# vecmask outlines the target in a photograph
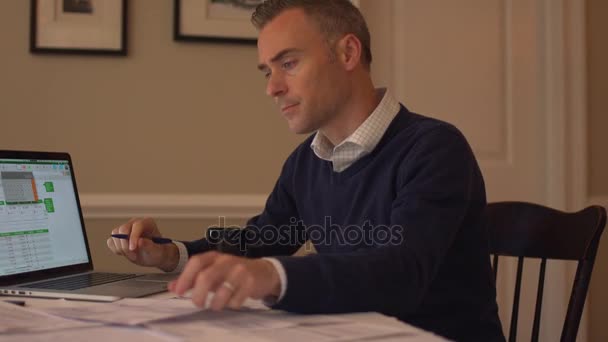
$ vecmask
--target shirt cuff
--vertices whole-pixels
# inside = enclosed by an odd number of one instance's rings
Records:
[[[270,306],[274,305],[282,300],[286,292],[287,286],[287,278],[285,269],[279,260],[275,258],[270,258],[266,257],[262,259],[267,261],[271,263],[275,269],[279,276],[280,282],[280,293],[278,298],[270,297],[264,298],[263,301],[265,305]]]
[[[185,267],[186,264],[188,260],[188,252],[186,247],[184,243],[177,241],[173,241],[173,244],[178,248],[179,256],[179,261],[177,265],[173,271],[169,272],[170,273],[181,273]]]

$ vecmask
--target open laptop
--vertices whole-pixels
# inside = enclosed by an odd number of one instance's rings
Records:
[[[161,274],[127,274],[94,272],[75,180],[73,164],[68,153],[46,152],[0,151],[0,295],[43,297],[98,301],[112,301],[127,297],[138,297],[165,291],[167,283],[175,275]]]

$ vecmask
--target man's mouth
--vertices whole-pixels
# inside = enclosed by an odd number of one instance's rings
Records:
[[[284,106],[281,108],[281,112],[284,113],[290,110],[299,104],[297,102],[296,104],[292,104]]]

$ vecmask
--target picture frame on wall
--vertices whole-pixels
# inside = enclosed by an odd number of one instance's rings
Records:
[[[81,54],[92,55],[108,55],[125,56],[127,52],[127,0],[31,0],[30,27],[30,52],[37,53]]]
[[[262,0],[174,0],[174,40],[179,41],[207,41],[225,43],[255,44],[257,40],[257,32],[249,20],[255,8]],[[351,0],[355,6],[359,6],[359,0]]]

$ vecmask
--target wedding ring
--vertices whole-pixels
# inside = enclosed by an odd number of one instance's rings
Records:
[[[234,284],[233,286],[230,282],[225,281],[227,282],[223,282],[221,286],[224,287],[232,292],[235,290]]]

